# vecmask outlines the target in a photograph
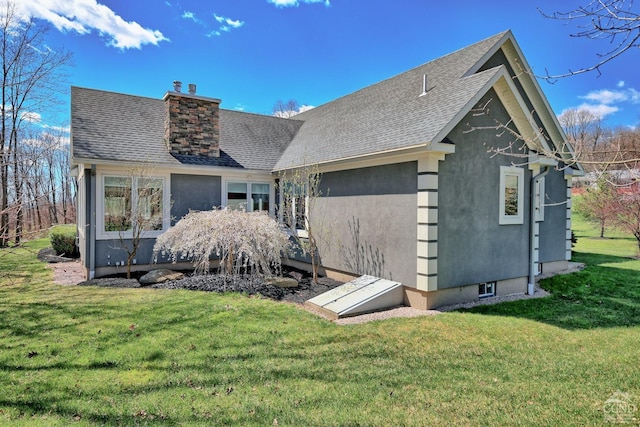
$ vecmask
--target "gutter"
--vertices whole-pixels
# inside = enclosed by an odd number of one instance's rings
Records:
[[[536,222],[535,217],[535,188],[540,179],[547,175],[550,171],[550,167],[544,166],[541,172],[531,178],[530,187],[530,222],[529,233],[530,231],[529,240],[529,272],[527,294],[529,295],[533,295],[535,290],[535,286],[536,264],[534,254],[535,256],[535,226]]]

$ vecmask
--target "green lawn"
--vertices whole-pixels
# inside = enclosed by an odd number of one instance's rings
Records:
[[[543,285],[553,293],[549,298],[508,303],[430,317],[389,320],[341,327],[312,315],[292,305],[238,295],[142,289],[112,289],[56,286],[50,283],[51,273],[35,259],[35,251],[47,242],[35,241],[29,248],[0,252],[0,425],[275,425],[287,426],[470,425],[606,425],[605,401],[616,391],[629,393],[633,404],[640,408],[640,273],[640,261],[633,259],[635,243],[621,235],[610,239],[593,239],[594,230],[578,218],[575,222],[578,236],[575,259],[590,264],[583,272],[547,280]]]

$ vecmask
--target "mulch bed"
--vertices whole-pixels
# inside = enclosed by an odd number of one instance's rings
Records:
[[[299,282],[298,287],[292,288],[283,288],[265,283],[264,278],[254,275],[247,275],[235,276],[215,274],[203,275],[192,275],[180,280],[170,281],[154,285],[150,287],[165,289],[183,289],[212,292],[237,292],[252,295],[258,294],[268,298],[302,304],[307,300],[338,286],[343,283],[325,277],[319,278],[317,283],[313,283],[311,275],[292,269],[283,270],[283,276],[293,277]]]

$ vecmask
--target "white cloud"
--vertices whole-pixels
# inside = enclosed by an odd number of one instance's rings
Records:
[[[580,110],[584,110],[599,118],[603,118],[608,115],[618,112],[621,109],[618,107],[605,104],[592,104],[584,103],[574,108]]]
[[[70,126],[56,126],[46,125],[46,124],[42,126],[46,129],[49,129],[55,132],[67,134],[71,133],[70,132]]]
[[[312,4],[315,3],[324,3],[326,7],[331,5],[329,0],[267,0],[268,2],[273,4],[277,7],[290,7],[299,6],[300,3]]]
[[[22,120],[32,123],[40,123],[42,118],[40,113],[34,112],[23,112],[21,116]]]
[[[581,96],[580,98],[599,103],[606,104],[610,104],[618,102],[626,101],[628,98],[628,94],[624,91],[613,91],[606,89],[601,90],[593,91],[584,96]]]
[[[50,149],[59,150],[64,148],[70,145],[70,138],[68,135],[50,134],[52,133],[42,132],[38,138],[33,138],[25,139],[21,142],[32,147],[36,147],[44,149]]]
[[[245,22],[244,21],[236,20],[226,17],[218,15],[214,13],[213,15],[215,19],[218,23],[222,24],[218,29],[212,31],[207,34],[208,37],[219,36],[224,32],[229,32],[234,29],[237,29],[243,26]]]
[[[587,101],[575,107],[568,108],[561,113],[558,117],[562,117],[568,110],[586,111],[600,119],[602,119],[623,110],[629,104],[640,104],[640,91],[626,86],[626,82],[621,80],[616,85],[619,89],[614,90],[606,89],[594,90],[579,98]]]
[[[160,41],[169,41],[160,31],[145,28],[135,21],[127,22],[107,6],[97,3],[97,0],[22,0],[16,3],[18,14],[24,17],[31,15],[48,21],[60,31],[74,31],[80,34],[88,34],[95,30],[108,40],[107,45],[122,49],[136,48],[140,49],[145,44],[157,45]]]
[[[184,19],[189,19],[197,23],[201,23],[201,20],[198,19],[193,12],[187,11],[185,10],[182,15],[181,17]]]
[[[223,31],[229,31],[232,29],[236,29],[242,27],[244,24],[244,22],[239,20],[234,20],[230,18],[221,16],[214,14],[214,19],[215,17],[216,21],[222,24],[221,29]]]

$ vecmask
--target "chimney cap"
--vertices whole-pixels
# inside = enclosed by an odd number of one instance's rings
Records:
[[[178,80],[174,80],[173,83],[174,91],[179,93],[181,90],[182,82]]]
[[[196,94],[196,84],[191,83],[189,84],[188,85],[188,90],[189,94],[193,95]]]

